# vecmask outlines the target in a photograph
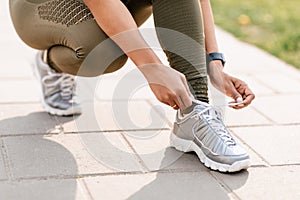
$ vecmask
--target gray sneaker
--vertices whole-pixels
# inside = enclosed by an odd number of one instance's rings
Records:
[[[178,150],[185,152],[194,151],[198,156],[201,162],[206,166],[214,170],[218,170],[222,172],[236,172],[249,167],[250,163],[249,155],[237,142],[232,136],[224,124],[220,113],[213,107],[208,104],[202,102],[196,101],[196,105],[192,112],[184,116],[178,110],[170,140],[170,145]]]
[[[62,73],[58,73],[49,67],[49,65],[44,62],[42,58],[42,52],[38,52],[35,59],[35,72],[41,84],[42,90],[42,103],[46,111],[53,115],[64,116],[74,115],[77,114],[81,114],[81,109],[79,104],[76,99],[75,91],[76,87],[76,83],[74,79],[74,76],[67,74]]]

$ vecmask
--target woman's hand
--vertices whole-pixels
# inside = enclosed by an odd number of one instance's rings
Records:
[[[148,65],[139,66],[140,71],[141,71],[147,80],[151,89],[156,97],[159,101],[170,106],[175,110],[180,109],[184,109],[192,105],[192,95],[189,89],[185,76],[181,73],[169,67],[167,67],[161,64],[146,64]]]
[[[230,97],[236,101],[233,103],[238,103],[238,105],[232,106],[231,107],[236,109],[240,109],[245,107],[249,105],[255,97],[254,93],[251,90],[245,82],[239,79],[229,75],[224,72],[223,71],[223,66],[217,61],[211,61],[209,65],[208,72],[212,85],[225,94]]]

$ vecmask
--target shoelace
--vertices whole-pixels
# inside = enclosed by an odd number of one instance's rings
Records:
[[[217,110],[217,107],[220,107],[218,106],[210,106],[206,108],[197,113],[196,116],[200,116],[199,117],[203,116],[203,117],[210,125],[216,132],[224,141],[224,142],[230,146],[231,145],[235,145],[236,143],[230,134],[225,126],[222,121],[222,117],[221,112]]]
[[[42,80],[43,84],[48,88],[51,87],[55,88],[55,87],[59,86],[60,90],[60,94],[61,96],[64,100],[68,100],[72,99],[74,91],[74,90],[76,87],[76,82],[74,81],[74,77],[71,75],[66,74],[52,73],[54,74],[49,74],[45,76]]]

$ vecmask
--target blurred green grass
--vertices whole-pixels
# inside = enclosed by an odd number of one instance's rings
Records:
[[[282,60],[283,60],[300,69],[300,0],[290,0],[286,1],[278,0],[250,0],[246,1],[226,0],[213,0],[211,2],[214,14],[216,24],[220,27],[230,32],[240,39],[249,43],[251,43],[269,52]]]

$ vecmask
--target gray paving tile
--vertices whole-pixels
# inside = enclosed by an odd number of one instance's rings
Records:
[[[95,97],[99,100],[122,100],[143,99],[147,99],[153,97],[155,98],[150,89],[144,77],[131,61],[128,61],[121,69],[115,72],[99,76],[92,79],[88,79],[80,77],[77,77],[77,81],[82,88],[82,90],[89,90],[94,92]]]
[[[42,134],[53,132],[59,132],[59,123],[51,116],[42,109],[40,104],[0,104],[0,135],[9,135],[41,133]],[[64,118],[64,121],[68,121],[74,118]]]
[[[0,151],[0,180],[4,180],[8,178],[6,172],[4,161],[3,156],[1,150]]]
[[[128,132],[124,134],[127,139],[143,161],[147,167],[150,171],[170,169],[195,170],[208,170],[201,163],[196,155],[191,153],[185,154],[173,148],[169,147],[169,143],[170,131],[137,131],[133,132]]]
[[[20,45],[20,42],[16,42],[8,41],[2,42],[0,41],[1,44],[7,47],[5,51],[1,53],[0,57],[2,65],[0,77],[5,78],[13,78],[17,81],[19,77],[19,81],[21,80],[20,78],[33,78],[34,74],[32,69],[32,65],[34,56],[33,50],[31,49],[29,50],[22,45]]]
[[[3,79],[11,78],[10,80],[14,79],[19,81],[23,78],[33,78],[33,73],[31,67],[31,63],[25,60],[17,60],[12,62],[11,59],[2,59],[0,58],[2,61],[2,62],[5,67],[5,69],[1,70],[1,72],[0,77]]]
[[[264,83],[257,79],[255,75],[239,74],[235,75],[240,79],[247,83],[248,85],[255,94],[257,96],[262,96],[271,95],[275,94],[275,91],[278,91],[270,87],[269,86],[268,84],[264,84]]]
[[[76,175],[78,172],[78,167],[75,159],[71,152],[62,145],[58,143],[46,139],[42,137],[34,136],[27,136],[25,137],[9,137],[4,139],[4,142],[7,148],[7,152],[12,174],[13,178],[21,178],[44,177],[55,176]]]
[[[127,69],[122,69],[122,71],[118,71],[112,74],[108,74],[100,77],[98,79],[97,87],[95,93],[96,97],[100,100],[110,100],[112,99],[117,100],[150,99],[156,99],[143,75],[139,72],[132,62],[129,62],[123,67]]]
[[[117,133],[98,133],[80,134],[80,138],[81,142],[85,148],[96,161],[102,165],[108,168],[112,171],[112,170],[118,172],[123,172],[142,171],[143,169],[139,163],[139,161],[136,157],[135,153],[131,149],[121,135],[122,134],[115,132]]]
[[[250,148],[247,146],[243,145],[244,149],[248,152],[250,159],[250,167],[255,167],[259,166],[260,167],[264,166],[268,166],[268,163],[265,162],[263,158]]]
[[[260,74],[255,75],[255,77],[267,86],[278,93],[283,93],[281,94],[290,93],[300,93],[300,80],[290,76],[289,74],[282,71],[283,72],[279,72]],[[299,74],[300,72],[300,71],[298,72]]]
[[[262,155],[257,154],[251,147],[247,145],[247,141],[243,141],[239,139],[240,135],[238,134],[241,132],[236,133],[235,131],[236,130],[232,128],[228,129],[230,130],[233,136],[243,147],[248,153],[250,157],[250,167],[259,166],[266,166],[270,165],[260,156]]]
[[[238,134],[240,138],[244,141],[259,154],[272,165],[296,164],[300,162],[300,157],[298,152],[300,151],[300,136],[299,134],[300,126],[274,126],[270,127],[263,127],[241,128],[233,128],[234,132]]]
[[[234,37],[233,35],[224,31],[217,27],[216,34],[218,39],[218,43],[220,47],[220,51],[224,52],[224,53],[228,59],[227,60],[225,71],[227,71],[234,75],[243,74],[248,74],[267,73],[276,71],[280,71],[284,67],[286,67],[286,64],[273,56],[257,48],[252,45],[242,42]],[[249,57],[256,59],[251,59],[251,61],[245,62]],[[243,49],[243,53],[241,53],[241,49]]]
[[[16,62],[16,60],[31,61],[33,60],[35,54],[34,53],[38,51],[35,49],[33,49],[24,43],[15,32],[12,28],[9,28],[8,28],[7,32],[13,32],[10,34],[12,38],[6,38],[3,40],[0,39],[1,45],[2,43],[5,47],[5,51],[2,51],[0,57],[4,59],[10,59],[12,63],[13,62]]]
[[[300,94],[292,94],[290,95],[278,95],[274,96],[258,97],[255,103],[254,107],[266,116],[271,119],[277,123],[281,124],[282,123],[300,123],[300,119],[297,113],[298,110],[300,110],[300,101],[296,100],[300,98]]]
[[[295,68],[295,67],[288,64],[286,64],[281,67],[282,69],[281,68],[282,73],[289,77],[291,77],[296,80],[299,80],[300,82],[300,72],[298,68]]]
[[[1,3],[0,6],[1,4],[0,10],[2,14],[4,11],[6,11],[6,6],[8,5],[3,3],[5,2],[2,3],[1,1]]]
[[[1,26],[0,33],[1,31],[1,36],[5,36],[3,37],[1,37],[0,42],[5,41],[12,40],[16,40],[17,36],[17,35],[14,29],[10,15],[8,2],[0,2],[0,7],[2,8],[0,11],[1,18],[0,21]]]
[[[155,173],[135,175],[110,176],[91,178],[86,178],[85,181],[91,194],[94,199],[126,199],[130,200],[151,199],[188,199],[192,200],[197,199],[221,199],[223,200],[230,199],[228,195],[212,176],[205,172],[196,172],[194,173]]]
[[[22,102],[39,102],[40,90],[39,86],[40,87],[39,83],[36,80],[32,79],[34,80],[1,80],[0,83],[0,90],[1,96],[0,103]]]
[[[128,130],[151,129],[162,129],[168,127],[166,123],[151,107],[147,102],[143,101],[112,101],[98,101],[100,102],[95,101],[95,103],[82,103],[83,110],[83,114],[77,117],[75,121],[63,124],[64,130],[67,132],[75,132],[98,131],[121,130]]]
[[[261,125],[270,125],[273,123],[265,117],[259,113],[254,109],[253,110],[253,106],[255,106],[255,101],[251,106],[244,108],[240,110],[235,110],[231,108],[224,108],[223,111],[224,123],[228,126],[242,126]]]
[[[77,136],[73,135],[56,135],[44,137],[39,136],[13,137],[4,138],[4,142],[7,147],[8,156],[13,178],[28,178],[37,177],[60,176],[75,176],[81,174],[92,174],[109,173],[121,171],[142,171],[134,155],[126,145],[126,142],[122,140],[120,134],[114,133],[107,134],[97,133]]]
[[[8,2],[1,2],[1,5],[0,3],[1,6],[0,8],[1,14],[5,15],[4,14],[8,17],[9,11],[9,6]]]
[[[39,200],[43,199],[44,200],[86,200],[81,187],[76,180],[35,180],[31,181],[11,182],[0,182],[0,198],[4,200],[21,200],[19,199],[26,200]]]
[[[216,176],[223,182],[235,193],[242,199],[248,200],[267,199],[277,200],[296,199],[300,199],[300,194],[299,190],[300,180],[299,178],[300,174],[300,166],[290,166],[288,167],[280,167],[258,168],[254,168],[250,169],[246,172],[235,174],[224,174],[213,172],[215,176]]]
[[[107,152],[109,150],[105,147],[100,145],[102,143],[97,141],[103,136],[109,142],[114,142],[114,144],[118,144],[117,148],[121,148],[125,149],[127,147],[120,147],[123,145],[122,138],[120,138],[118,133],[113,133],[105,134],[99,133],[102,135],[97,137],[97,134],[87,135],[72,134],[68,134],[50,135],[43,138],[50,140],[62,146],[68,150],[73,156],[76,161],[77,165],[77,172],[75,173],[82,175],[91,174],[112,173],[117,171],[112,168],[104,162],[106,160],[100,158],[104,157],[108,159],[114,160],[119,159],[117,160],[122,160],[123,158],[119,158],[115,151]],[[134,158],[129,159],[124,157],[123,163],[124,165],[127,160],[130,164],[135,163]],[[94,139],[95,146],[90,146],[87,140],[91,138]],[[95,151],[97,151],[101,157],[96,157]],[[133,169],[134,170],[138,167],[137,162]]]
[[[0,43],[9,41],[13,42],[17,41],[21,43],[21,41],[15,31],[10,18],[7,16],[2,16],[4,17],[1,21],[1,29],[0,31],[3,36],[5,33],[5,37],[1,37],[0,42],[2,42]]]

